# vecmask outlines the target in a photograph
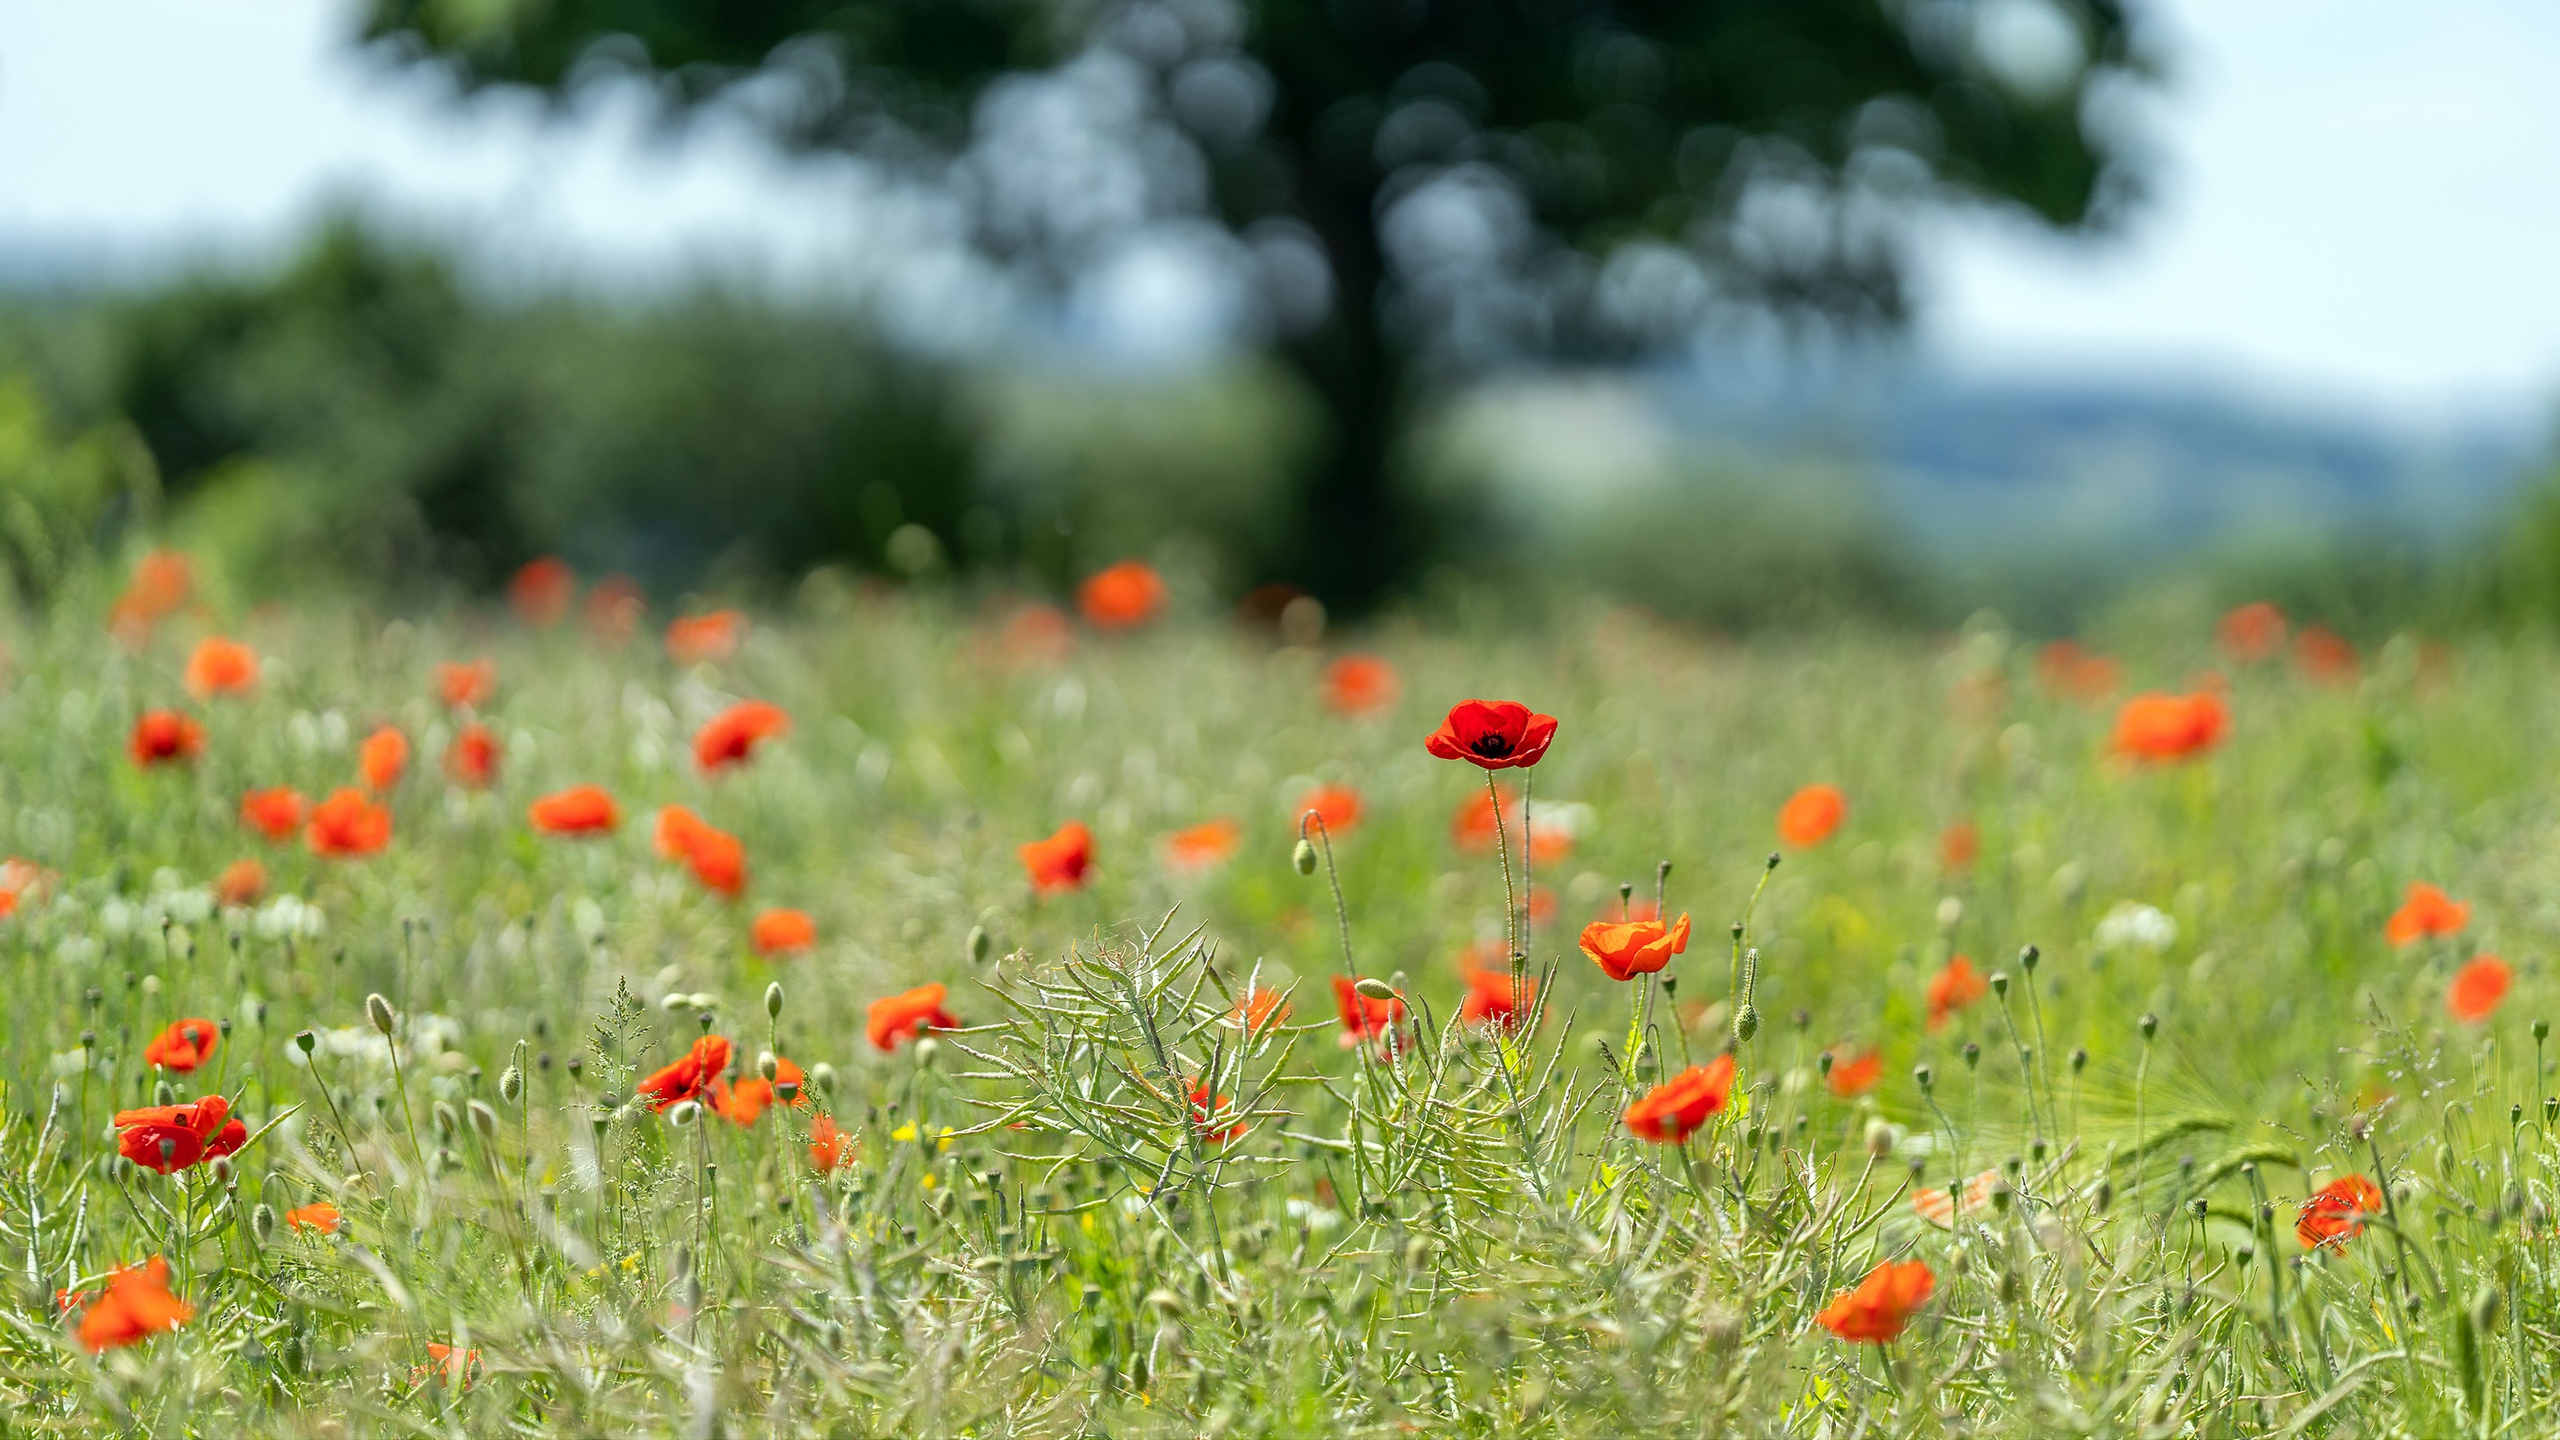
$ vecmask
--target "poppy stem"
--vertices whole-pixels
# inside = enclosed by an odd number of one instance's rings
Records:
[[[1329,828],[1320,812],[1310,809],[1301,816],[1300,828],[1301,840],[1306,839],[1311,826],[1322,851],[1331,892],[1336,906],[1338,927],[1347,973],[1355,977],[1359,974],[1353,951],[1344,896],[1340,883],[1338,870],[1330,844]]]
[[[1519,992],[1519,984],[1525,973],[1525,954],[1520,942],[1518,894],[1514,887],[1509,856],[1507,831],[1500,804],[1499,789],[1489,769],[1485,775],[1505,893],[1506,957],[1515,997]]]

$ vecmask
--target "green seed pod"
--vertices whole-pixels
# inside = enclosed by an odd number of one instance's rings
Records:
[[[387,1037],[392,1035],[396,1021],[396,1014],[388,1000],[377,992],[368,994],[363,1004],[368,1020],[379,1033]]]
[[[776,980],[768,985],[764,998],[764,1006],[770,1020],[777,1020],[782,1010],[784,1001],[784,989]]]
[[[2531,1023],[2531,1033],[2537,1042],[2547,1039],[2551,1028],[2547,1019],[2538,1018]]]
[[[1386,981],[1373,977],[1363,977],[1355,983],[1354,989],[1361,996],[1374,1001],[1388,1001],[1395,998],[1395,991]]]
[[[676,1128],[681,1129],[691,1127],[698,1119],[702,1109],[697,1102],[686,1100],[679,1102],[667,1110],[666,1117],[669,1123]]]
[[[1293,867],[1300,876],[1313,876],[1317,867],[1317,851],[1311,842],[1302,838],[1297,843],[1293,850],[1292,861]]]
[[[1988,978],[1988,983],[1996,996],[2005,1000],[2009,984],[2009,977],[2006,971],[1993,971]]]
[[[2142,1036],[2146,1042],[2153,1038],[2159,1026],[2158,1018],[2155,1013],[2145,1012],[2138,1020],[2138,1027]]]
[[[277,1220],[276,1214],[270,1205],[261,1203],[252,1209],[249,1219],[249,1227],[254,1238],[260,1246],[271,1244]]]
[[[475,1098],[467,1102],[465,1110],[470,1128],[484,1141],[494,1139],[498,1128],[498,1116],[494,1108],[485,1101]]]
[[[984,925],[975,925],[968,933],[966,940],[966,955],[973,964],[984,964],[992,953],[992,938]]]
[[[460,1129],[460,1118],[448,1102],[439,1100],[434,1102],[432,1109],[433,1124],[440,1138],[449,1137]]]
[[[1745,1002],[1735,1015],[1734,1032],[1737,1040],[1746,1042],[1753,1038],[1759,1028],[1760,1018],[1755,1005]]]
[[[1933,1087],[1933,1070],[1928,1064],[1922,1063],[1914,1066],[1912,1074],[1916,1085],[1925,1094],[1930,1093]]]
[[[838,1080],[837,1072],[831,1064],[822,1062],[811,1067],[808,1073],[809,1082],[819,1094],[832,1096],[836,1091]]]
[[[759,1051],[755,1067],[759,1077],[769,1082],[775,1079],[778,1072],[779,1058],[770,1050]]]
[[[512,1065],[500,1076],[499,1089],[502,1099],[506,1102],[512,1104],[519,1102],[523,1094],[524,1086],[524,1076],[521,1069]]]

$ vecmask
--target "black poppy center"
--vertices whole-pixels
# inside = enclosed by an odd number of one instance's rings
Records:
[[[1512,743],[1508,737],[1498,732],[1490,732],[1478,736],[1470,745],[1473,753],[1490,758],[1507,756],[1512,751]]]

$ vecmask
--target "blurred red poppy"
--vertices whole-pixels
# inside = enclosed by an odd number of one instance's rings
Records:
[[[788,715],[781,707],[757,699],[736,703],[703,724],[692,743],[698,767],[708,772],[747,761],[762,741],[783,736],[791,729]]]
[[[1441,727],[1426,740],[1426,750],[1439,758],[1463,760],[1488,771],[1506,768],[1527,768],[1536,765],[1550,746],[1557,726],[1556,717],[1535,713],[1519,702],[1469,699],[1450,709]]]
[[[1831,836],[1845,819],[1848,807],[1845,795],[1836,787],[1826,784],[1814,784],[1802,788],[1789,798],[1779,812],[1777,826],[1780,837],[1786,844],[1798,848],[1809,848],[1820,844]]]
[[[1324,699],[1329,708],[1346,715],[1365,715],[1391,707],[1400,693],[1399,678],[1394,668],[1381,658],[1372,655],[1357,654],[1342,656],[1331,662],[1325,672],[1323,688]]]
[[[638,1082],[636,1094],[649,1100],[655,1110],[662,1112],[682,1101],[705,1099],[728,1066],[733,1046],[727,1038],[713,1033],[699,1037],[684,1055]]]
[[[1922,1261],[1913,1261],[1885,1261],[1869,1273],[1857,1286],[1840,1294],[1816,1316],[1816,1322],[1843,1340],[1888,1345],[1900,1336],[1915,1312],[1931,1297],[1935,1287],[1934,1275]]]
[[[1987,979],[1977,972],[1967,957],[1959,954],[1953,956],[1931,981],[1927,993],[1927,1023],[1930,1030],[1942,1029],[1950,1015],[1979,1001],[1989,994]]]
[[[2122,685],[2123,673],[2121,664],[2113,658],[2090,652],[2072,639],[2059,639],[2048,644],[2037,654],[2036,671],[2039,683],[2049,695],[2092,706],[2111,697]]]
[[[184,607],[191,596],[194,576],[191,561],[182,553],[158,549],[139,559],[128,587],[111,608],[108,621],[110,632],[121,644],[137,649],[147,641],[156,623]]]
[[[220,1029],[211,1019],[189,1018],[173,1022],[146,1044],[143,1054],[144,1063],[179,1073],[192,1072],[213,1055],[220,1045]]]
[[[2273,657],[2285,643],[2289,625],[2283,611],[2270,602],[2260,601],[2241,605],[2226,613],[2216,625],[2217,641],[2224,655],[2236,664],[2253,664]]]
[[[312,853],[326,857],[357,857],[378,852],[387,846],[392,834],[393,820],[389,808],[372,803],[360,790],[341,787],[312,810],[304,833],[306,846]]]
[[[606,790],[594,784],[581,784],[539,798],[528,806],[528,820],[532,828],[543,833],[568,836],[588,836],[609,832],[618,827],[620,817],[618,805]]]
[[[2357,1173],[2335,1179],[2303,1202],[2297,1225],[2297,1238],[2306,1250],[2338,1249],[2364,1231],[2366,1217],[2383,1213],[2385,1206],[2384,1196],[2374,1181]]]
[[[831,1115],[821,1114],[811,1125],[808,1149],[812,1167],[821,1172],[831,1172],[841,1164],[849,1147],[849,1140]]]
[[[1883,1069],[1881,1051],[1871,1047],[1852,1058],[1843,1058],[1844,1051],[1833,1051],[1834,1062],[1825,1080],[1830,1092],[1839,1098],[1851,1098],[1865,1094],[1874,1089],[1880,1081]]]
[[[2118,754],[2134,760],[2157,763],[2181,760],[2213,749],[2225,738],[2230,722],[2228,707],[2218,694],[2207,689],[2182,696],[2150,691],[2133,697],[2119,709],[2110,747]]]
[[[817,933],[812,917],[801,909],[777,908],[763,911],[754,920],[751,929],[752,944],[758,952],[767,956],[778,956],[804,952],[816,945]]]
[[[1061,663],[1075,650],[1074,630],[1065,612],[1054,605],[1036,602],[1020,606],[1007,617],[998,642],[1003,660],[1013,666]]]
[[[184,672],[183,683],[188,692],[201,700],[215,695],[245,692],[255,685],[259,668],[255,651],[246,645],[216,635],[201,640],[190,657]]]
[[[253,858],[243,858],[232,862],[215,880],[213,888],[217,903],[231,907],[246,907],[255,905],[264,895],[268,879],[264,864]]]
[[[2486,1021],[2501,1005],[2510,987],[2513,975],[2511,967],[2495,954],[2482,954],[2467,963],[2454,977],[2447,991],[2447,1008],[2450,1015],[2461,1023],[2474,1024]]]
[[[529,625],[543,628],[555,624],[565,617],[575,597],[577,582],[575,574],[565,562],[553,557],[541,557],[527,563],[515,572],[508,585],[509,603],[520,620]]]
[[[165,1259],[156,1255],[144,1265],[122,1268],[110,1277],[101,1296],[89,1306],[78,1327],[78,1339],[83,1348],[94,1355],[141,1342],[154,1334],[175,1330],[192,1320],[193,1308],[169,1290],[170,1269]]]
[[[283,1217],[290,1230],[326,1235],[336,1233],[342,1226],[342,1215],[336,1207],[324,1201],[288,1209]]]
[[[243,822],[262,833],[270,841],[279,841],[288,838],[300,828],[305,815],[305,802],[300,794],[289,787],[276,787],[250,791],[243,795],[240,812]]]
[[[2303,676],[2317,683],[2335,685],[2353,683],[2360,670],[2360,660],[2353,644],[2324,626],[2307,624],[2298,634],[2293,645],[2294,663]]]
[[[1366,1041],[1381,1040],[1405,1019],[1405,1007],[1401,997],[1373,998],[1359,994],[1353,979],[1337,975],[1330,978],[1336,995],[1341,1027],[1339,1042],[1344,1049],[1354,1048]]]
[[[1162,577],[1150,566],[1137,560],[1123,560],[1087,578],[1077,590],[1077,604],[1088,623],[1102,630],[1123,630],[1141,627],[1156,617],[1165,604],[1167,593]]]
[[[367,787],[377,792],[391,788],[405,771],[410,753],[410,746],[404,734],[394,726],[386,725],[377,729],[363,741],[359,749],[359,771]]]
[[[892,1051],[903,1040],[920,1037],[930,1030],[959,1028],[961,1022],[944,1008],[948,988],[940,983],[930,983],[872,1002],[867,1011],[867,1033],[870,1043],[879,1050]]]
[[[1240,845],[1243,828],[1236,820],[1221,817],[1190,826],[1166,836],[1162,844],[1166,866],[1177,873],[1192,874],[1211,869],[1232,857]]]
[[[785,1103],[792,1108],[806,1108],[810,1102],[802,1069],[787,1058],[775,1057],[775,1075],[769,1080],[760,1075],[742,1079],[733,1084],[723,1081],[714,1083],[710,1103],[711,1110],[739,1126],[752,1126],[766,1109],[776,1103]],[[785,1085],[796,1087],[789,1102],[780,1102],[779,1087]]]
[[[2405,946],[2425,937],[2447,936],[2458,933],[2467,927],[2471,911],[2469,903],[2454,901],[2441,887],[2418,880],[2407,887],[2403,905],[2387,919],[2385,937],[2393,946]]]
[[[474,723],[462,728],[448,744],[444,758],[445,770],[452,781],[468,789],[486,789],[495,779],[501,756],[500,743],[485,725]]]
[[[1070,820],[1048,838],[1020,845],[1018,853],[1036,893],[1042,896],[1080,888],[1087,880],[1092,858],[1092,835],[1082,821]]]
[[[143,713],[137,720],[129,740],[129,751],[136,764],[145,767],[194,760],[203,748],[203,728],[192,718],[176,711],[154,710]]]
[[[1287,1022],[1290,1014],[1290,1007],[1281,991],[1269,987],[1255,986],[1240,1000],[1229,1018],[1236,1027],[1253,1034]]]
[[[1306,818],[1311,811],[1329,834],[1338,835],[1351,829],[1359,822],[1363,809],[1363,801],[1358,791],[1343,786],[1319,785],[1300,796],[1292,811],[1292,824],[1306,824],[1312,829]]]
[[[493,660],[483,657],[468,662],[441,662],[436,668],[436,683],[442,703],[453,710],[482,707],[493,697],[496,684],[496,669]]]
[[[1947,826],[1940,835],[1939,852],[1942,867],[1952,874],[1962,874],[1970,870],[1979,855],[1979,830],[1971,821],[1957,821]]]
[[[679,617],[670,623],[665,634],[665,648],[670,658],[679,664],[715,663],[726,661],[733,656],[746,628],[746,619],[740,611],[724,609],[693,617]]]
[[[1507,969],[1471,968],[1462,975],[1468,991],[1461,1004],[1460,1017],[1464,1023],[1489,1024],[1506,1031],[1516,1029],[1533,1006],[1538,987],[1536,980],[1525,975],[1515,984]]]
[[[1706,1123],[1707,1119],[1725,1108],[1733,1080],[1734,1064],[1731,1054],[1720,1054],[1706,1066],[1692,1066],[1657,1086],[1628,1106],[1621,1117],[1629,1133],[1653,1143],[1681,1144]]]

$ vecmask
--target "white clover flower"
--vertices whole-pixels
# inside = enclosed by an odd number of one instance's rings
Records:
[[[2174,918],[2154,906],[2129,900],[2120,902],[2108,911],[2096,927],[2095,942],[2101,950],[2137,949],[2155,953],[2166,951],[2179,939],[2179,927]]]

